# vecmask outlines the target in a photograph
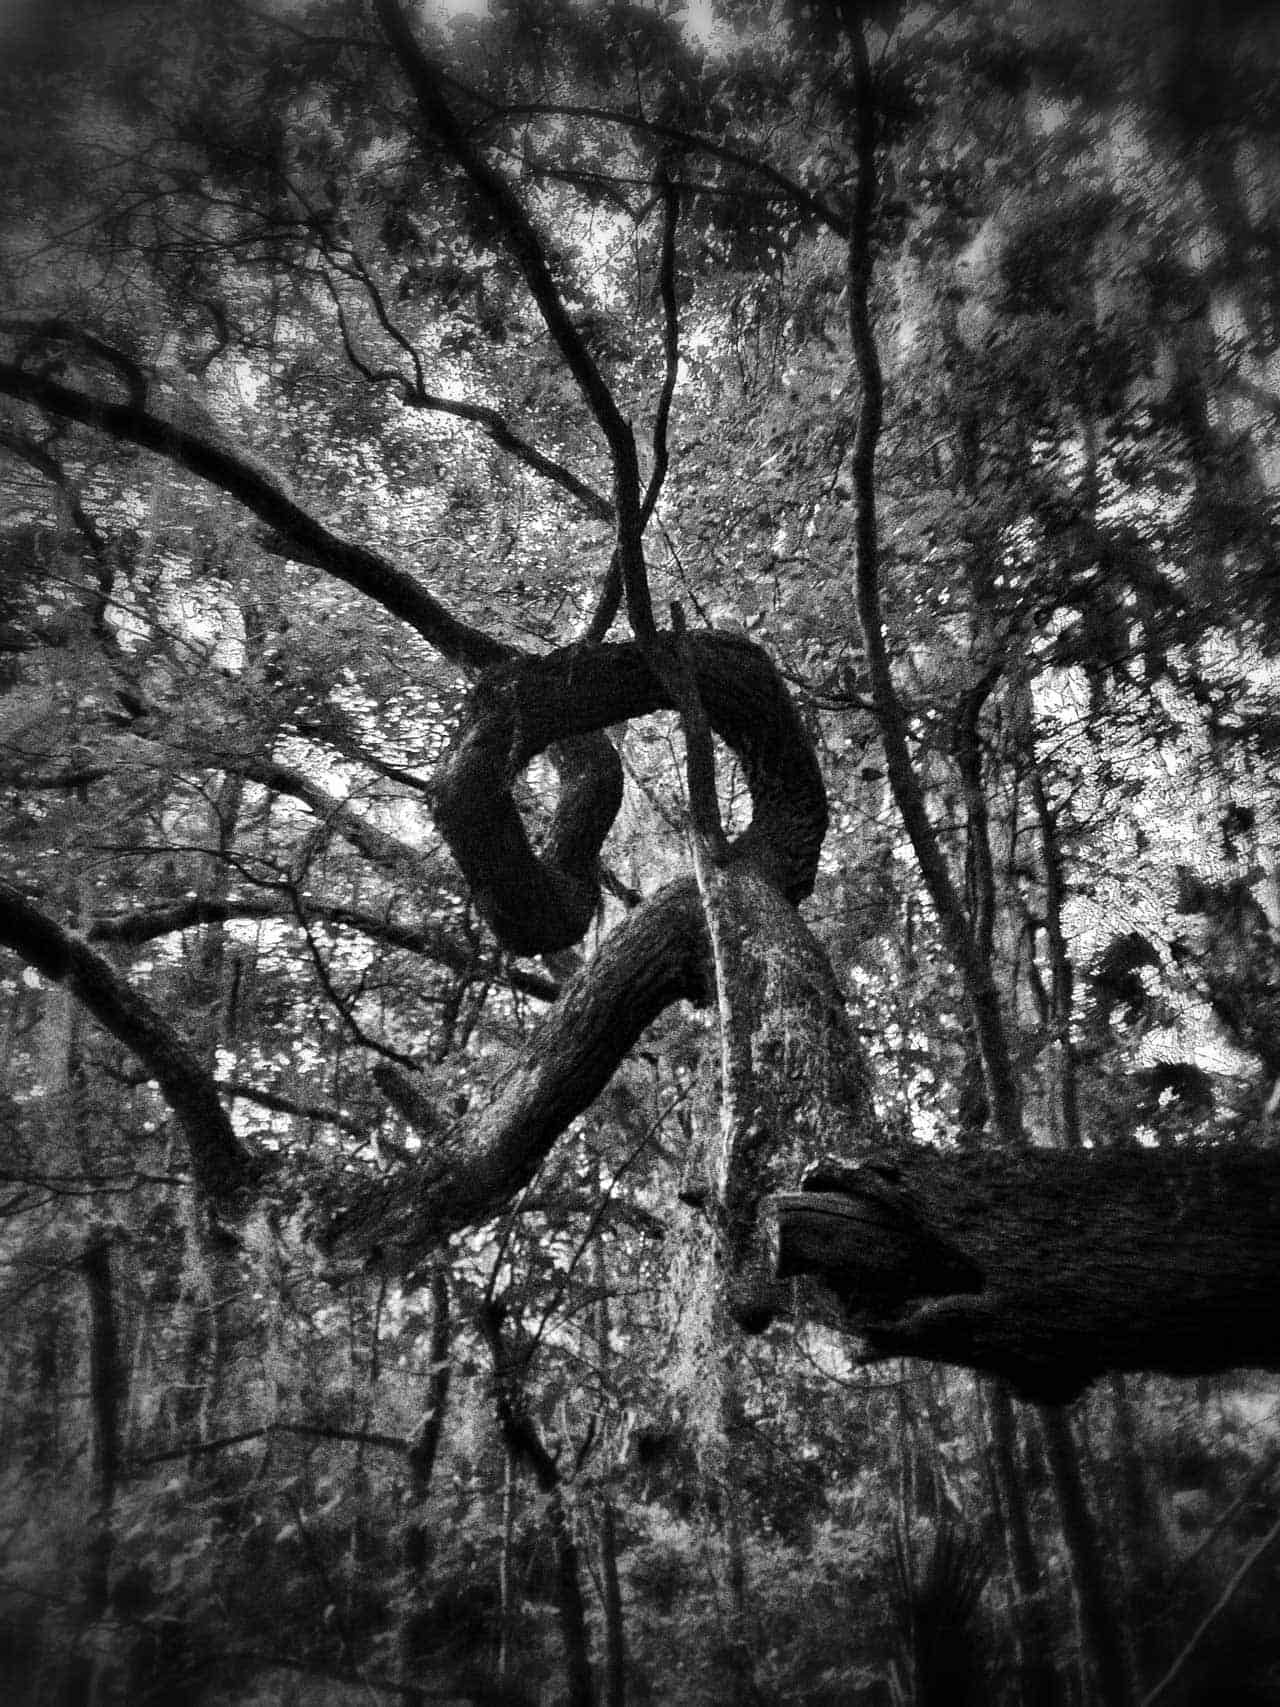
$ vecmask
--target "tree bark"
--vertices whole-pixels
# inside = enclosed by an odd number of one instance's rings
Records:
[[[570,945],[583,937],[600,905],[597,862],[600,848],[621,805],[621,770],[617,755],[600,732],[612,725],[675,706],[672,692],[654,672],[636,643],[572,647],[499,665],[476,682],[448,757],[434,780],[435,818],[482,912],[505,947],[516,953],[547,953]],[[735,846],[736,858],[756,858],[794,901],[810,894],[828,818],[825,788],[811,741],[773,664],[758,646],[734,635],[700,632],[687,639],[696,686],[711,727],[739,756],[752,798],[754,821]],[[512,788],[521,771],[542,752],[576,755],[539,855],[533,853],[515,803]]]
[[[1065,1403],[1105,1370],[1156,1369],[1180,1375],[1238,1367],[1280,1368],[1280,1322],[1273,1304],[1280,1281],[1280,1160],[1269,1152],[1236,1149],[953,1153],[905,1147],[883,1162],[859,1166],[832,1161],[811,1169],[802,1192],[782,1194],[775,1203],[779,1273],[818,1276],[847,1328],[864,1335],[874,1356],[921,1355],[1006,1377],[1024,1398]]]
[[[425,1510],[441,1440],[452,1372],[450,1357],[451,1328],[448,1271],[438,1263],[431,1273],[432,1316],[428,1352],[427,1395],[424,1413],[406,1452],[408,1510],[402,1540],[405,1615],[399,1639],[401,1680],[406,1689],[415,1689],[413,1678],[418,1656],[414,1650],[415,1613],[426,1585],[423,1580],[431,1549],[431,1533]]]

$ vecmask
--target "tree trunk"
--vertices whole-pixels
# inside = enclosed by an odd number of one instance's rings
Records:
[[[1113,1586],[1108,1582],[1097,1527],[1088,1506],[1075,1442],[1066,1413],[1054,1407],[1041,1407],[1040,1420],[1064,1535],[1072,1563],[1072,1578],[1083,1641],[1086,1673],[1091,1677],[1101,1707],[1127,1707],[1132,1698]]]
[[[603,1684],[602,1707],[626,1707],[626,1651],[622,1596],[618,1570],[616,1526],[613,1504],[606,1491],[600,1499],[599,1542],[603,1613]]]
[[[416,1660],[412,1633],[416,1623],[415,1614],[424,1588],[423,1575],[429,1558],[431,1533],[425,1510],[442,1435],[451,1379],[450,1346],[451,1329],[448,1272],[442,1263],[433,1267],[430,1283],[433,1310],[428,1353],[427,1397],[422,1418],[406,1454],[408,1512],[405,1520],[402,1544],[404,1621],[400,1635],[401,1682],[411,1688]]]
[[[557,1462],[544,1444],[528,1412],[518,1351],[503,1338],[501,1309],[490,1305],[483,1315],[481,1324],[493,1359],[495,1400],[500,1428],[510,1457],[528,1465],[546,1502],[547,1521],[556,1564],[557,1606],[565,1658],[568,1707],[594,1707],[587,1622],[578,1552]]]
[[[499,1561],[499,1637],[496,1669],[499,1682],[505,1684],[511,1674],[513,1638],[515,1623],[515,1601],[513,1575],[513,1555],[518,1469],[517,1454],[505,1441],[501,1521],[502,1527]]]
[[[1147,1611],[1152,1591],[1161,1581],[1165,1564],[1165,1542],[1154,1515],[1134,1406],[1124,1375],[1115,1373],[1110,1380],[1113,1426],[1112,1454],[1117,1466],[1119,1503],[1115,1526],[1121,1538],[1119,1550],[1130,1644],[1139,1693],[1155,1672],[1158,1643]]]
[[[585,1604],[582,1592],[578,1552],[558,1473],[553,1483],[535,1471],[541,1489],[546,1496],[548,1521],[556,1558],[559,1618],[565,1654],[569,1707],[593,1707],[594,1702]]]
[[[1050,1015],[1056,1058],[1056,1074],[1063,1143],[1069,1149],[1079,1148],[1082,1140],[1075,1053],[1071,1030],[1073,1006],[1074,978],[1063,923],[1064,888],[1061,856],[1054,813],[1049,802],[1040,770],[1032,752],[1030,778],[1032,798],[1040,833],[1045,892],[1045,928],[1050,960]]]
[[[603,1624],[603,1707],[625,1707],[626,1689],[626,1646],[623,1602],[619,1577],[615,1512],[608,1485],[603,1485],[599,1497],[598,1536]],[[607,1268],[604,1241],[598,1237],[593,1242],[592,1265],[597,1297],[593,1314],[592,1335],[601,1381],[610,1384],[613,1378],[611,1330]],[[597,1176],[596,1191],[603,1189]]]
[[[428,1356],[427,1397],[422,1419],[406,1454],[410,1514],[404,1535],[404,1565],[411,1574],[419,1573],[428,1561],[429,1531],[422,1508],[429,1495],[435,1464],[442,1437],[452,1373],[450,1358],[451,1323],[448,1272],[442,1263],[432,1269],[430,1284],[433,1311]]]
[[[99,1670],[95,1637],[110,1605],[110,1571],[113,1549],[113,1514],[120,1460],[120,1430],[123,1401],[121,1364],[112,1275],[110,1234],[103,1227],[90,1230],[81,1258],[89,1305],[89,1381],[92,1424],[93,1506],[81,1575],[80,1635],[64,1681],[65,1707],[90,1707],[98,1696]]]
[[[1016,1448],[1017,1419],[1008,1389],[1000,1380],[984,1384],[990,1439],[991,1464],[1007,1545],[1016,1607],[1016,1634],[1019,1662],[1019,1702],[1022,1707],[1062,1707],[1063,1685],[1053,1659],[1053,1640],[1044,1579],[1037,1555]]]

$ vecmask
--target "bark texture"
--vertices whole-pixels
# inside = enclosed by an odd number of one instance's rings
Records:
[[[1280,1261],[1280,1160],[1268,1151],[1234,1149],[946,1153],[915,1148],[869,1166],[827,1161],[809,1171],[803,1190],[775,1200],[780,1273],[815,1276],[836,1300],[845,1325],[865,1337],[874,1354],[922,1356],[1006,1377],[1022,1396],[1048,1403],[1068,1402],[1103,1370],[1158,1370],[1185,1375],[1239,1367],[1280,1367],[1280,1317],[1274,1308]]]

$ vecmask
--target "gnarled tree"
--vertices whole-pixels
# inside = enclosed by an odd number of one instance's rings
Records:
[[[786,44],[818,116],[825,155],[764,157],[718,108],[700,111],[701,56],[677,26],[655,13],[632,19],[626,45],[642,75],[635,100],[612,93],[618,67],[598,30],[574,58],[571,19],[547,7],[548,53],[536,39],[503,61],[435,38],[400,0],[300,11],[186,20],[226,86],[250,91],[226,113],[169,114],[175,131],[141,174],[115,160],[102,169],[106,235],[138,247],[150,221],[150,266],[171,300],[178,373],[145,340],[145,304],[53,303],[54,281],[38,282],[4,317],[0,392],[12,405],[10,441],[33,462],[84,455],[74,431],[103,438],[217,490],[255,520],[257,549],[351,588],[468,682],[429,790],[433,818],[492,937],[513,956],[553,956],[561,985],[493,1099],[447,1130],[430,1086],[394,1049],[368,1071],[423,1144],[391,1177],[349,1191],[325,1237],[335,1248],[416,1269],[453,1234],[502,1212],[665,1010],[684,1001],[714,1013],[716,1121],[687,1169],[686,1196],[708,1209],[732,1313],[753,1330],[790,1308],[813,1309],[863,1340],[870,1356],[920,1355],[1008,1377],[1026,1395],[1064,1401],[1103,1370],[1280,1367],[1280,1329],[1269,1303],[1280,1280],[1280,1162],[1247,1146],[1072,1155],[1024,1145],[1016,1068],[978,897],[965,901],[931,824],[884,624],[875,466],[884,408],[874,325],[876,248],[895,217],[878,190],[877,163],[901,126],[907,73],[874,61],[893,7],[795,8]],[[724,626],[689,627],[683,600],[659,624],[647,555],[675,464],[668,435],[686,363],[681,312],[717,244],[794,245],[804,233],[833,252],[848,329],[831,358],[833,478],[848,479],[848,572],[865,689],[893,795],[963,990],[994,1143],[978,1153],[890,1138],[877,1119],[863,1044],[827,952],[800,912],[818,879],[829,809],[813,731],[764,645]],[[268,312],[328,326],[333,348],[410,444],[418,416],[459,420],[597,528],[598,590],[577,637],[530,648],[504,622],[456,612],[377,530],[327,522],[321,493],[303,495],[201,397],[201,374],[231,346],[262,396],[272,364],[257,360]],[[8,886],[0,902],[0,941],[77,994],[156,1079],[186,1132],[196,1178],[221,1200],[255,1176],[211,1078],[162,1017],[43,898]],[[693,873],[635,897],[584,962],[567,959],[603,916],[602,852],[623,801],[623,770],[611,729],[673,711],[683,732]],[[512,365],[531,424],[456,385],[435,387],[409,310],[422,289],[436,358],[450,290],[468,305],[457,338],[494,340],[468,381]],[[646,362],[621,363],[592,319],[582,272],[622,232],[637,250],[635,338],[649,341]],[[373,859],[414,867],[416,851],[370,821],[296,778],[287,789]],[[614,221],[571,254],[551,223],[557,196],[580,194]],[[555,777],[555,805],[539,838],[527,828],[521,780],[544,757]],[[716,789],[730,753],[750,799],[750,821],[731,834]],[[573,429],[539,432],[540,387],[574,395]],[[983,663],[987,687],[1008,667],[1012,622]],[[98,920],[85,934],[125,941],[128,921]],[[489,292],[464,278],[467,254],[484,256]],[[274,789],[283,775],[246,758],[240,771]],[[726,504],[749,504],[753,471],[741,469]],[[420,951],[446,961],[463,951],[446,933]],[[201,67],[166,66],[184,96]],[[349,154],[325,105],[354,124]],[[524,989],[548,995],[548,981],[525,968]],[[987,696],[969,684],[974,729]],[[141,741],[152,708],[133,701]]]

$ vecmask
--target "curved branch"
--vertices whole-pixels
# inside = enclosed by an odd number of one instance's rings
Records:
[[[136,394],[124,401],[81,389],[15,363],[0,363],[0,392],[168,458],[238,500],[278,535],[293,559],[317,567],[356,589],[408,624],[445,657],[467,669],[480,670],[513,655],[515,649],[456,618],[413,577],[377,551],[352,541],[325,523],[288,491],[283,480],[249,455],[162,413]]]
[[[705,914],[697,882],[690,878],[661,891],[619,925],[542,1021],[490,1107],[449,1136],[415,1077],[379,1067],[374,1074],[391,1103],[430,1141],[426,1157],[409,1175],[375,1187],[336,1221],[330,1237],[346,1252],[378,1250],[383,1260],[411,1265],[444,1236],[495,1215],[528,1183],[560,1134],[595,1099],[648,1024],[677,999],[706,1003],[715,984]],[[488,672],[475,687],[452,756],[437,781],[437,821],[500,940],[530,953],[577,940],[597,905],[595,861],[617,805],[606,776],[599,791],[565,792],[541,857],[529,845],[511,791],[518,772],[534,755],[619,721],[672,705],[671,691],[652,671],[638,642],[569,649]],[[728,852],[734,871],[772,897],[773,912],[756,982],[767,1049],[786,1059],[799,1046],[781,1043],[770,1029],[784,989],[806,1015],[798,1030],[816,1040],[803,1077],[807,1084],[822,1077],[835,1126],[854,1132],[866,1113],[856,1050],[824,958],[818,969],[792,905],[811,890],[828,815],[821,773],[790,696],[765,653],[737,636],[703,633],[686,640],[686,661],[709,723],[738,754],[754,803],[753,822]],[[758,1320],[753,1207],[792,1172],[794,1144],[812,1137],[786,1099],[777,1100],[777,1120],[752,1133],[752,1154],[735,1158],[730,1259],[750,1269],[748,1306]]]
[[[424,131],[447,150],[491,211],[561,356],[579,388],[616,459],[620,444],[631,439],[631,432],[582,335],[569,314],[530,216],[504,176],[477,150],[445,95],[442,76],[414,35],[399,0],[374,0],[375,11],[413,95]]]
[[[261,1161],[232,1127],[213,1078],[153,1004],[125,980],[112,965],[77,936],[57,923],[12,885],[0,879],[0,941],[46,977],[65,986],[108,1031],[133,1051],[159,1085],[186,1136],[196,1181],[209,1201],[228,1208],[261,1171]]]
[[[592,120],[636,130],[682,150],[704,154],[740,168],[769,184],[802,212],[842,237],[848,234],[849,222],[837,209],[768,162],[705,134],[615,109],[585,104],[522,103],[493,109],[493,119],[548,117]]]
[[[332,300],[345,353],[351,366],[370,384],[395,383],[406,406],[422,411],[447,414],[480,427],[493,443],[573,497],[595,518],[611,522],[614,513],[612,503],[560,462],[540,450],[515,430],[497,408],[432,393],[427,387],[420,354],[390,316],[377,285],[352,250],[344,251],[351,256],[351,266],[338,266],[338,271],[364,285],[376,318],[388,337],[407,353],[413,369],[412,381],[394,369],[373,369],[356,348],[341,298],[328,270],[318,268],[318,274]]]
[[[355,812],[348,803],[323,788],[303,771],[282,762],[217,754],[215,761],[220,767],[279,794],[285,794],[307,806],[326,830],[335,831],[358,852],[374,864],[388,870],[403,869],[416,883],[422,880],[424,856],[420,850]]]
[[[574,498],[589,514],[602,521],[611,522],[615,519],[614,507],[611,501],[557,460],[549,456],[515,431],[500,411],[489,405],[468,402],[406,387],[402,391],[402,400],[408,407],[451,415],[480,427],[494,444]]]
[[[567,984],[559,1002],[542,1020],[490,1106],[441,1144],[407,1177],[399,1175],[368,1190],[332,1222],[326,1242],[341,1255],[377,1251],[386,1263],[411,1266],[449,1234],[494,1216],[532,1179],[559,1135],[597,1096],[648,1025],[677,1000],[705,1003],[711,980],[701,903],[692,878],[673,884],[627,918],[609,935],[591,964]],[[413,1076],[380,1066],[374,1076],[392,1104],[421,1132],[439,1128],[439,1117]]]
[[[530,846],[511,791],[517,775],[532,758],[557,744],[675,704],[645,660],[638,642],[571,648],[504,666],[483,676],[471,696],[450,757],[436,780],[436,821],[471,887],[477,906],[505,947],[519,953],[547,953],[581,940],[599,906],[598,854],[622,799],[617,753],[601,738],[599,768],[564,789],[540,856]],[[751,825],[732,848],[732,857],[755,859],[792,901],[810,894],[827,822],[826,794],[816,756],[786,687],[763,649],[738,636],[702,632],[688,638],[690,665],[711,727],[739,755],[755,809]]]

